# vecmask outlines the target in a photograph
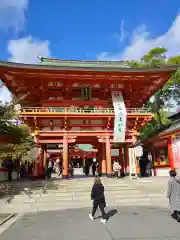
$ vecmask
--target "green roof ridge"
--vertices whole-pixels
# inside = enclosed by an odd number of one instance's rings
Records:
[[[48,58],[38,57],[39,61],[39,65],[54,66],[60,66],[64,67],[68,66],[75,67],[89,67],[94,68],[105,67],[122,68],[127,67],[124,61],[108,61],[84,60],[62,60],[54,58]]]

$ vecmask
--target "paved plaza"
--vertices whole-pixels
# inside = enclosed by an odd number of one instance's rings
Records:
[[[109,208],[110,213],[109,214],[110,217],[108,221],[105,225],[101,224],[98,218],[93,221],[88,219],[89,208],[60,211],[56,211],[36,213],[26,214],[24,215],[13,224],[5,231],[4,231],[0,237],[1,240],[44,240],[54,239],[69,240],[121,240],[125,239],[128,240],[132,239],[149,240],[161,240],[165,239],[170,240],[180,239],[180,225],[170,217],[170,213],[167,209],[151,207],[142,207],[120,207],[116,209]]]
[[[110,240],[132,239],[149,240],[153,239],[158,240],[166,239],[171,240],[180,239],[180,225],[170,217],[171,212],[168,208],[168,202],[166,198],[166,191],[168,178],[153,178],[134,180],[128,178],[122,179],[110,179],[102,178],[102,181],[105,186],[106,192],[107,208],[109,219],[106,225],[100,224],[100,217],[91,222],[87,217],[91,210],[92,202],[90,199],[90,193],[94,178],[87,179],[78,179],[61,181],[35,182],[13,183],[8,189],[7,193],[9,193],[8,198],[1,199],[1,205],[0,210],[2,218],[6,217],[6,213],[17,213],[17,215],[5,223],[0,228],[0,240],[36,240],[47,239],[84,240],[95,239]]]

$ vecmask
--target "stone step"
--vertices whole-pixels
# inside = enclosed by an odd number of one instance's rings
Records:
[[[88,199],[91,197],[90,193],[88,193],[82,192],[81,194],[76,192],[77,193],[57,193],[53,194],[35,195],[31,195],[30,197],[26,196],[19,195],[14,197],[13,201],[32,201],[28,199],[35,199],[36,201],[39,199],[45,199],[49,200],[56,199],[65,199],[63,200],[70,199]],[[106,192],[105,194],[106,198],[121,198],[123,199],[147,197],[149,198],[158,197],[164,198],[164,196],[150,196],[145,193],[141,192],[135,193],[127,192],[129,193],[119,193],[117,192],[113,194]]]
[[[136,198],[131,198],[127,199],[126,197],[126,199],[120,198],[114,198],[114,200],[116,203],[127,202],[133,202],[131,203],[136,202],[146,202],[150,201],[150,199],[145,197],[141,198],[143,197],[138,197]]]
[[[57,198],[53,197],[48,197],[33,199],[35,198],[23,199],[15,199],[11,202],[14,204],[16,204],[20,203],[24,204],[28,203],[31,204],[35,203],[36,204],[48,203],[53,204],[55,203],[59,205],[59,204],[63,204],[69,202],[71,203],[71,205],[77,202],[81,202],[85,203],[91,201],[90,197],[88,196],[79,197],[77,196],[71,196],[73,197],[67,196],[69,197],[64,196],[64,197]],[[106,202],[113,202],[118,203],[131,202],[129,203],[139,202],[141,203],[145,201],[145,202],[150,201],[150,202],[160,204],[160,203],[167,204],[168,202],[165,198],[161,197],[158,197],[150,198],[146,196],[134,196],[130,198],[125,197],[121,196],[112,197],[110,196],[106,196]]]
[[[153,198],[156,197],[154,198],[159,197],[164,197],[162,198],[167,199],[166,194],[162,193],[147,193],[148,196]]]
[[[72,201],[54,201],[46,202],[42,201],[29,203],[15,203],[7,205],[2,208],[1,207],[1,212],[30,212],[43,211],[69,209],[87,207],[91,208],[92,206],[92,200],[80,201],[70,200]],[[137,200],[131,199],[125,200],[111,201],[107,200],[107,206],[113,207],[134,206],[151,206],[168,207],[168,206],[167,202],[163,201],[150,201],[149,199],[141,198]]]
[[[43,201],[33,202],[32,204],[30,203],[24,203],[24,207],[26,205],[31,205],[38,208],[40,207],[51,206],[52,208],[56,206],[62,207],[73,208],[79,206],[79,207],[83,207],[92,206],[92,201],[90,200],[82,201],[76,200],[58,201],[54,201],[48,202],[41,200]],[[126,200],[121,199],[113,201],[107,201],[107,205],[110,206],[119,206],[127,204],[133,204],[131,205],[139,204],[143,204],[148,202],[151,203],[149,199],[142,198],[140,199],[135,199],[137,200],[130,199]],[[18,203],[15,205],[18,206]]]
[[[90,188],[88,191],[83,189],[82,190],[78,191],[80,190],[66,191],[48,191],[44,194],[43,195],[52,195],[59,196],[63,195],[61,196],[68,195],[83,195],[90,194],[91,192]],[[133,194],[142,194],[143,192],[143,191],[132,189],[134,190],[125,189],[127,190],[122,189],[124,190],[120,190],[110,189],[112,190],[107,190],[106,189],[105,194],[113,195],[120,194],[124,195]],[[33,196],[37,195],[38,196],[40,195],[40,193],[38,194],[32,194]],[[42,195],[42,192],[41,194]]]
[[[112,197],[114,199],[131,199],[144,198],[148,198],[147,195],[143,194],[138,194],[136,195],[118,195],[106,196],[108,197]]]
[[[37,207],[35,208],[50,206],[52,208],[56,206],[60,207],[69,208],[78,207],[76,206],[83,207],[92,206],[92,201],[90,200],[83,201],[81,200],[74,200],[60,201],[62,200],[56,201],[48,201],[40,200],[42,201],[32,202],[26,202],[22,205],[21,203],[13,203],[6,206],[10,206],[8,207],[14,206],[15,208],[21,205],[21,206],[26,207]],[[167,201],[150,200],[146,198],[139,198],[135,199],[118,199],[107,201],[107,205],[110,206],[116,206],[135,205],[142,205],[150,203],[148,204],[151,205],[163,205],[167,206]]]

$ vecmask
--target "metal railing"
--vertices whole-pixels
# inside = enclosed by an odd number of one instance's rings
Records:
[[[74,108],[70,107],[29,107],[27,108],[22,108],[21,110],[21,114],[38,113],[51,113],[69,114],[106,114],[110,114],[114,115],[114,113],[115,113],[113,108],[86,108],[88,109],[75,107]],[[147,108],[127,108],[126,110],[127,114],[152,114],[152,113],[151,109]]]

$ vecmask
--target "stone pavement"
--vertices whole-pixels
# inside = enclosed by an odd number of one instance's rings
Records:
[[[10,214],[8,214],[0,213],[0,225],[2,225],[4,221],[8,218]]]
[[[24,182],[14,183],[9,189],[9,195],[8,199],[0,199],[0,213],[10,213],[14,212],[18,213],[27,212],[35,212],[70,209],[90,207],[91,205],[90,193],[94,179],[92,178],[83,178],[85,179],[61,180],[29,182]],[[135,180],[130,180],[129,178],[121,179],[112,179],[102,178],[102,181],[105,187],[105,192],[107,203],[110,207],[127,206],[161,206],[168,207],[168,202],[166,198],[167,178],[151,178]],[[11,188],[13,194],[11,194]]]
[[[175,220],[171,219],[170,214],[166,209],[154,207],[137,207],[118,207],[116,212],[110,209],[112,214],[108,221],[105,225],[101,224],[98,218],[93,221],[88,219],[88,213],[92,210],[87,208],[81,209],[76,209],[61,211],[56,211],[26,214],[19,219],[3,233],[0,237],[1,240],[44,240],[54,239],[69,240],[131,240],[135,239],[142,240],[173,240],[180,239],[180,225]]]

